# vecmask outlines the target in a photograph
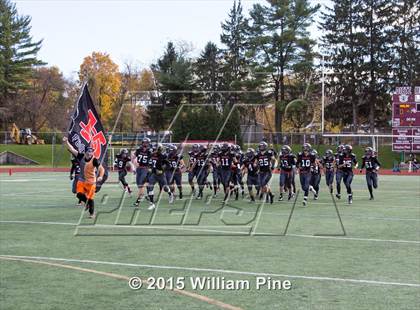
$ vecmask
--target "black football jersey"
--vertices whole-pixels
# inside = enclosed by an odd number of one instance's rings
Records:
[[[166,169],[172,171],[181,169],[180,168],[180,162],[183,158],[184,157],[180,154],[169,154],[167,158],[168,163],[169,163],[166,167]]]
[[[144,149],[141,147],[135,151],[135,153],[136,161],[139,167],[142,168],[147,168],[149,165],[149,161],[151,156],[151,152],[150,149]]]
[[[365,168],[367,172],[368,171],[371,172],[375,170],[380,167],[381,164],[379,162],[376,156],[372,156],[368,157],[367,156],[363,156],[362,159],[362,165],[361,169]]]
[[[199,170],[203,168],[203,166],[205,170],[207,168],[209,164],[209,160],[208,155],[207,153],[199,153],[195,158],[195,165],[194,169],[197,170]]]
[[[121,155],[117,155],[115,160],[114,162],[114,166],[120,171],[125,169],[127,164],[127,162],[129,162],[132,160],[128,157],[122,157]]]
[[[170,165],[167,159],[167,155],[165,154],[154,152],[155,153],[152,153],[149,161],[149,165],[152,169],[152,172],[156,172],[156,170],[163,170],[164,166]]]
[[[196,158],[198,155],[199,154],[192,151],[190,151],[189,153],[188,151],[189,159],[189,166],[190,168],[193,167],[194,164],[196,160]]]
[[[219,157],[219,153],[215,151],[213,151],[210,155],[210,164],[212,165],[213,169],[217,169],[217,162]]]
[[[296,166],[297,160],[296,155],[292,154],[286,154],[284,155],[280,154],[279,159],[279,166],[281,169],[281,170],[289,172]]]
[[[324,168],[328,171],[332,171],[334,168],[335,158],[334,156],[330,156],[330,157],[325,156],[323,157],[322,158],[322,164]]]
[[[315,161],[311,167],[311,172],[313,175],[317,175],[321,173],[320,168],[319,161],[318,163],[316,159]]]
[[[343,153],[335,153],[335,167],[336,165],[337,169],[342,170],[342,168],[337,166],[339,166],[339,159],[341,155],[342,157]]]
[[[258,152],[257,154],[257,158],[259,167],[259,171],[263,172],[267,172],[271,171],[271,161],[274,156],[274,154],[272,150],[268,150],[263,153],[264,152]]]
[[[257,163],[256,158],[251,159],[245,158],[243,161],[243,165],[247,170],[247,172],[249,176],[256,176],[258,172],[258,168],[259,168]]]
[[[341,167],[341,170],[347,172],[351,172],[357,163],[356,155],[353,153],[349,154],[341,154],[338,159],[338,165],[342,166]]]
[[[236,154],[236,161],[237,161],[236,165],[239,169],[240,168],[242,164],[244,159],[244,155],[242,151],[238,152]]]
[[[301,172],[307,173],[311,171],[313,166],[315,165],[315,161],[316,159],[315,155],[310,153],[306,155],[302,152],[301,151],[298,155],[297,161],[297,165],[299,168]]]
[[[221,152],[219,155],[219,162],[222,169],[230,169],[234,161],[236,155],[234,152],[230,151],[231,152]]]
[[[76,176],[80,175],[81,171],[80,164],[78,160],[72,160],[72,166],[70,171],[70,175],[72,175],[74,172],[75,176]]]

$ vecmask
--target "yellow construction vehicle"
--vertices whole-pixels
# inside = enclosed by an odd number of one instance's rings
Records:
[[[14,143],[21,144],[29,144],[27,145],[34,144],[45,144],[45,142],[43,139],[39,139],[34,135],[32,133],[30,128],[20,129],[19,128],[14,122],[12,125],[11,134],[11,138]]]

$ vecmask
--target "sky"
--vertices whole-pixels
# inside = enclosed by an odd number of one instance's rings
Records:
[[[186,42],[193,47],[192,55],[198,55],[208,41],[212,41],[220,45],[221,22],[228,18],[228,14],[233,4],[233,0],[11,0],[16,4],[19,14],[32,16],[32,35],[35,40],[44,40],[38,57],[49,65],[57,65],[66,77],[77,79],[77,72],[84,58],[94,51],[105,52],[121,67],[127,62],[134,64],[141,68],[147,67],[161,56],[168,41],[181,42]],[[250,10],[255,3],[265,3],[265,0],[242,0],[245,14]],[[319,32],[315,27],[311,27],[311,35],[315,38],[319,36]],[[312,0],[313,3],[327,4],[329,0]]]

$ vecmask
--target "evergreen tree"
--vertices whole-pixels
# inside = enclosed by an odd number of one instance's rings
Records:
[[[394,46],[393,48],[395,57],[393,66],[395,71],[395,75],[394,86],[402,86],[406,85],[414,87],[420,85],[420,0],[393,0],[394,9],[393,11],[394,15],[393,22],[394,26],[392,30],[392,33],[394,37]]]
[[[224,62],[224,69],[223,67],[225,88],[227,90],[237,91],[243,89],[246,80],[249,76],[249,62],[246,56],[248,45],[247,37],[248,21],[244,16],[241,1],[235,1],[227,19],[221,25],[222,29],[221,40],[225,47],[222,51]],[[236,102],[238,98],[237,94],[231,94],[228,100],[232,103]]]
[[[175,114],[178,106],[182,103],[192,103],[192,94],[191,92],[193,83],[192,68],[191,61],[182,53],[178,52],[172,42],[168,42],[167,46],[162,57],[154,64],[151,67],[154,76],[155,88],[157,96],[152,96],[150,101],[154,104],[147,108],[146,122],[149,127],[157,131],[167,128],[167,125]]]
[[[11,99],[15,98],[18,91],[28,87],[28,83],[33,71],[32,70],[33,66],[43,64],[38,60],[36,56],[41,47],[42,41],[34,42],[30,33],[31,28],[30,23],[32,19],[28,16],[23,16],[19,15],[15,5],[8,0],[0,0],[0,101],[4,109],[6,106],[7,114],[11,114]]]
[[[367,82],[365,88],[368,94],[364,100],[362,115],[365,115],[368,121],[370,132],[374,134],[375,126],[375,119],[379,120],[381,116],[389,116],[390,106],[390,98],[392,73],[392,61],[394,56],[392,49],[393,42],[392,31],[394,3],[388,0],[363,0],[361,3],[361,13],[360,24],[357,26],[362,29],[360,45],[359,49],[364,53],[364,62],[361,67],[362,76],[362,80]]]
[[[322,14],[321,21],[321,29],[324,34],[321,39],[324,55],[325,53],[326,69],[331,72],[327,77],[327,91],[330,103],[327,115],[327,117],[336,123],[353,124],[352,128],[355,133],[358,129],[359,125],[359,107],[364,88],[362,84],[361,70],[364,54],[360,47],[363,34],[361,30],[356,28],[360,23],[360,16],[362,8],[360,0],[334,0],[332,8],[326,8],[326,12]]]
[[[185,97],[185,93],[181,91],[190,91],[192,88],[192,68],[191,61],[181,54],[177,52],[173,43],[168,41],[168,43],[163,56],[157,61],[157,64],[153,64],[151,68],[155,77],[157,90],[162,92],[159,101],[163,106],[164,109],[168,105],[176,106],[180,104]]]
[[[203,97],[204,103],[216,104],[220,104],[222,99],[221,94],[216,92],[222,89],[221,65],[222,67],[220,51],[216,45],[212,42],[208,42],[204,49],[197,60],[194,65],[195,81],[195,88],[199,91],[204,91],[206,92]]]
[[[309,33],[307,29],[313,21],[314,15],[318,9],[319,5],[312,7],[307,0],[279,0],[277,1],[269,1],[268,5],[255,4],[250,13],[252,21],[249,32],[250,52],[254,62],[254,67],[260,71],[264,72],[271,83],[273,91],[273,98],[276,104],[275,117],[275,129],[278,133],[282,131],[282,118],[284,111],[286,96],[286,73],[291,72],[294,66],[302,60],[299,54],[302,48],[301,42],[309,38]],[[277,141],[282,137],[277,136]]]

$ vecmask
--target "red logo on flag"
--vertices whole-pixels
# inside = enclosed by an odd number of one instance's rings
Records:
[[[100,158],[101,152],[101,146],[106,144],[106,140],[104,135],[102,131],[98,132],[97,131],[95,127],[97,120],[92,111],[89,108],[88,113],[88,122],[89,123],[85,124],[82,122],[79,123],[80,127],[83,128],[80,132],[81,136],[83,137],[85,141],[89,143],[90,145],[94,150],[94,157],[99,158]]]

